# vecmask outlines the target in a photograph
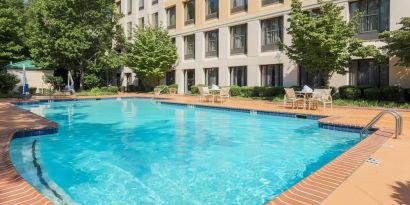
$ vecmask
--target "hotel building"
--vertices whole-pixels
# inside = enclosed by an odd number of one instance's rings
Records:
[[[165,80],[167,84],[179,84],[179,93],[187,93],[191,85],[198,84],[228,86],[232,85],[247,86],[288,86],[301,85],[319,86],[323,83],[319,76],[312,75],[304,71],[302,66],[297,65],[291,61],[279,46],[279,41],[290,45],[291,37],[285,30],[290,26],[288,22],[291,0],[121,0],[118,4],[125,17],[121,20],[127,35],[131,39],[134,26],[148,24],[160,25],[168,29],[177,46],[177,50],[179,58],[173,70],[168,73]],[[364,44],[383,45],[377,40],[379,32],[400,29],[399,21],[401,17],[410,16],[410,0],[333,0],[339,5],[345,6],[342,14],[345,19],[349,20],[353,12],[360,9],[364,14],[360,22],[358,37],[365,40]],[[334,74],[330,81],[331,86],[353,85],[368,86],[376,86],[398,85],[404,87],[410,87],[410,69],[396,66],[396,59],[391,59],[388,63],[381,65],[377,64],[371,59],[355,59],[351,64],[346,75]],[[303,0],[304,9],[313,11],[318,7],[317,0]],[[124,75],[132,75],[131,82],[136,76],[127,69],[123,68]]]

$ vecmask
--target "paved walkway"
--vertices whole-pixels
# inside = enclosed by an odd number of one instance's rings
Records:
[[[381,163],[377,165],[367,163],[361,164],[348,178],[343,180],[340,186],[327,197],[322,204],[410,204],[410,165],[405,160],[410,158],[410,111],[400,111],[404,118],[404,125],[403,136],[396,140],[389,138],[372,154],[372,157],[378,159]],[[18,130],[33,128],[49,128],[57,125],[38,116],[16,108],[2,100],[4,102],[0,104],[0,198],[0,204],[18,204],[16,200],[36,200],[36,202],[47,202],[47,200],[43,197],[23,180],[17,174],[11,164],[8,154],[8,144],[11,139],[14,132]],[[174,102],[220,106],[236,107],[249,109],[320,115],[332,116],[331,121],[338,124],[362,126],[369,122],[380,110],[360,108],[340,108],[326,109],[320,108],[314,111],[289,109],[283,107],[279,104],[261,100],[233,99],[222,104],[216,103],[200,103],[197,97],[175,96],[161,96],[161,98]],[[385,129],[390,129],[395,125],[392,117],[386,115],[376,126]],[[129,96],[148,97],[155,97],[154,95],[144,94],[121,94],[113,97]],[[21,191],[12,191],[16,188]]]

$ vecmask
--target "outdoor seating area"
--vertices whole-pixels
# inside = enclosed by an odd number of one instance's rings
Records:
[[[322,104],[324,109],[328,107],[333,108],[333,102],[332,98],[331,89],[312,89],[307,86],[303,86],[305,87],[300,91],[296,91],[292,88],[284,88],[285,92],[283,104],[284,107],[289,107],[289,106],[293,109],[297,109],[301,108],[303,109],[314,110],[318,109],[319,104]]]
[[[214,85],[210,88],[206,86],[202,86],[198,87],[199,93],[199,101],[202,102],[210,102],[214,103],[217,102],[222,103],[228,101],[230,98],[230,87],[219,87],[215,85]]]

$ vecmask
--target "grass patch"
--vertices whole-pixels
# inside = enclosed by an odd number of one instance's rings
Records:
[[[385,101],[379,101],[359,100],[352,100],[340,99],[336,99],[333,101],[334,105],[341,106],[350,106],[365,107],[384,108],[393,108],[406,109],[410,109],[410,103],[401,103]]]
[[[112,92],[96,92],[86,91],[83,91],[75,93],[76,96],[102,96],[111,95],[115,95],[118,93]]]
[[[0,93],[0,98],[17,98],[18,96],[18,94],[12,93],[4,94],[6,93]]]

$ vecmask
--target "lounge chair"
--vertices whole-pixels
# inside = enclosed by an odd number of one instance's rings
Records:
[[[204,87],[200,86],[202,87],[198,87],[199,91],[199,99],[201,102],[206,101],[208,101],[213,97],[211,93],[210,95],[209,89],[208,87]]]
[[[220,91],[219,95],[215,96],[217,97],[217,100],[218,98],[220,102],[229,101],[230,97],[230,87],[222,87],[220,90]]]
[[[283,102],[285,107],[289,104],[293,105],[292,106],[292,108],[298,108],[300,102],[302,103],[304,102],[304,98],[301,98],[297,96],[293,88],[283,88],[285,89],[284,102]]]
[[[334,107],[333,106],[332,98],[331,89],[315,89],[314,93],[317,101],[323,104],[324,108],[326,108],[326,105],[330,104],[330,108]]]

